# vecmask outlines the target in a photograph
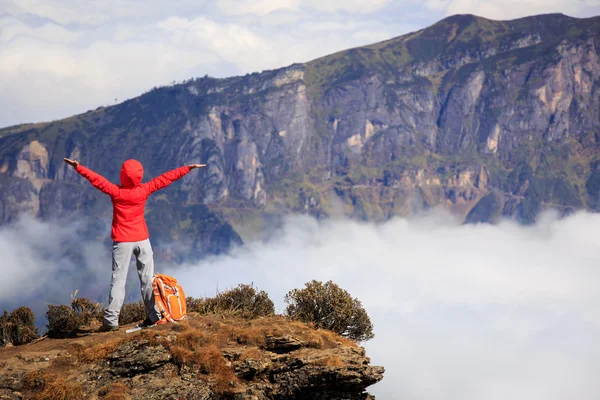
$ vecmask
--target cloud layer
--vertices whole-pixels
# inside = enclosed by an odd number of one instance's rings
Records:
[[[288,218],[280,232],[267,242],[250,243],[226,256],[214,257],[194,265],[156,266],[160,272],[171,274],[182,282],[187,294],[195,297],[208,296],[241,283],[252,283],[268,292],[280,313],[284,310],[283,296],[291,289],[301,287],[309,280],[332,280],[361,300],[374,324],[376,337],[365,344],[373,364],[386,366],[385,379],[370,390],[381,399],[536,399],[594,399],[600,389],[597,376],[600,366],[600,256],[600,214],[580,213],[560,220],[548,213],[534,227],[524,227],[508,221],[497,225],[459,225],[451,218],[442,214],[395,220],[379,225],[343,220],[319,222],[305,217]],[[79,288],[81,296],[105,299],[110,277],[110,253],[100,243],[79,240],[83,223],[44,223],[23,217],[17,224],[0,229],[0,248],[3,276],[11,278],[0,280],[0,310],[29,303],[42,318],[47,303],[68,303],[70,294]],[[135,268],[131,268],[128,289],[131,301],[140,297]]]
[[[153,87],[207,74],[222,77],[281,67],[297,62],[303,62],[344,49],[376,42],[423,28],[452,13],[472,13],[495,19],[512,18],[539,13],[560,12],[582,17],[600,14],[600,3],[596,0],[508,1],[514,4],[493,0],[430,0],[424,3],[413,0],[332,0],[328,1],[306,0],[176,0],[168,2],[132,0],[125,2],[86,2],[79,0],[7,0],[0,3],[0,127],[21,123],[58,119],[137,96]]]
[[[597,283],[600,278],[600,216],[582,213],[560,221],[548,214],[537,226],[526,228],[507,221],[497,226],[483,225],[458,226],[450,219],[437,215],[410,220],[395,220],[380,226],[344,221],[319,223],[303,217],[288,220],[281,235],[269,243],[259,243],[240,249],[232,254],[171,272],[185,283],[186,292],[194,296],[214,295],[215,290],[252,282],[269,293],[279,311],[283,311],[283,294],[313,279],[325,281],[331,279],[360,299],[370,315],[375,327],[376,338],[365,345],[374,364],[386,366],[385,379],[371,389],[381,399],[557,399],[570,398],[593,399],[600,389],[596,376],[600,366],[600,291]]]

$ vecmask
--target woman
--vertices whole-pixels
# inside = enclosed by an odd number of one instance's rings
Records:
[[[132,254],[136,257],[136,263],[141,286],[141,293],[147,315],[144,325],[152,325],[162,317],[155,307],[152,289],[152,282],[154,274],[153,252],[150,244],[148,230],[144,217],[144,210],[147,198],[154,192],[166,187],[173,182],[183,177],[193,169],[204,167],[206,164],[192,164],[169,171],[145,183],[141,183],[143,175],[143,166],[139,161],[131,159],[124,162],[120,174],[121,185],[113,184],[105,178],[75,161],[65,158],[65,162],[73,167],[77,172],[90,181],[93,186],[111,197],[113,208],[113,215],[111,237],[113,241],[112,260],[112,275],[108,306],[105,310],[103,324],[101,331],[114,331],[119,329],[119,314],[125,298],[125,285],[129,266]]]

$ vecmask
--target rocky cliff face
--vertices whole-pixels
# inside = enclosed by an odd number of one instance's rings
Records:
[[[384,367],[371,366],[364,349],[349,341],[330,332],[311,329],[306,325],[275,317],[253,321],[219,317],[198,316],[182,324],[170,324],[131,334],[125,332],[96,334],[75,339],[51,339],[16,347],[0,349],[0,398],[13,400],[22,399],[173,399],[252,399],[261,400],[278,399],[353,400],[374,398],[364,390],[383,379]]]
[[[556,14],[506,21],[493,21],[468,15],[452,16],[428,28],[381,43],[337,53],[305,64],[228,79],[201,78],[151,91],[133,100],[48,124],[24,125],[0,130],[0,221],[7,222],[23,211],[45,218],[74,214],[108,215],[109,203],[62,163],[62,156],[74,158],[116,181],[121,161],[133,157],[146,164],[148,178],[184,163],[205,162],[208,167],[184,178],[182,183],[162,192],[148,204],[148,220],[153,234],[167,241],[194,232],[200,239],[194,245],[201,252],[218,251],[240,240],[235,229],[245,238],[260,230],[269,216],[290,212],[303,212],[322,217],[341,214],[376,221],[442,205],[468,221],[494,221],[500,216],[514,217],[525,223],[533,222],[541,209],[552,207],[565,212],[581,208],[596,210],[600,207],[600,176],[598,158],[600,115],[600,18],[576,19]]]

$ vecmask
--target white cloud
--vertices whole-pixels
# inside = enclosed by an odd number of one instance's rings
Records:
[[[61,25],[44,17],[55,17],[47,12],[43,18],[33,18],[29,15],[5,16],[0,19],[0,126],[62,118],[120,100],[132,98],[153,87],[207,74],[222,77],[281,67],[297,62],[304,62],[332,52],[392,36],[392,30],[399,27],[380,24],[374,30],[375,20],[352,20],[342,23],[340,17],[323,18],[287,11],[272,13],[263,18],[249,16],[222,20],[205,16],[188,17],[160,15],[160,19],[140,17],[139,21],[114,17],[115,11],[107,10],[114,20],[95,26],[81,25]]]
[[[8,17],[0,17],[0,43],[4,44],[8,43],[14,39],[20,37],[33,38],[43,40],[50,40],[54,43],[61,43],[66,44],[71,43],[81,36],[79,33],[68,30],[56,24],[47,22],[39,27],[32,27],[17,19]]]
[[[381,9],[393,1],[391,0],[330,0],[326,1],[316,0],[218,0],[217,4],[227,15],[237,15],[254,14],[260,16],[264,16],[275,11],[286,10],[312,9],[320,12],[333,13],[341,11],[360,14],[367,13],[372,13]]]
[[[600,388],[597,377],[600,366],[600,249],[600,214],[579,213],[561,220],[547,214],[535,227],[524,227],[508,221],[497,225],[459,225],[444,216],[432,214],[407,220],[398,219],[379,225],[342,220],[317,221],[304,217],[291,217],[270,241],[249,244],[225,256],[214,257],[194,265],[162,267],[160,272],[171,274],[181,281],[187,294],[195,297],[214,295],[217,288],[221,290],[252,282],[269,293],[279,313],[284,310],[284,293],[311,280],[332,280],[362,301],[374,324],[376,337],[365,345],[373,364],[386,366],[385,380],[369,389],[381,399],[422,398],[437,400],[466,399],[594,399]],[[12,308],[27,302],[42,316],[47,302],[68,302],[69,294],[80,288],[80,296],[105,299],[110,277],[110,253],[100,242],[81,241],[79,231],[86,221],[65,224],[61,221],[43,223],[24,217],[16,225],[0,228],[0,247],[3,275],[11,277],[0,282],[0,308]],[[131,268],[132,275],[127,287],[129,293],[139,297],[137,277]],[[82,261],[75,262],[67,255],[66,248],[76,249]],[[152,243],[157,250],[161,243]]]
[[[217,0],[217,4],[222,11],[229,15],[235,15],[254,14],[260,16],[264,16],[272,12],[282,10],[297,10],[301,2],[300,0]]]
[[[105,297],[110,280],[110,255],[100,242],[90,242],[81,239],[80,235],[87,221],[81,219],[74,222],[63,221],[51,223],[44,223],[24,214],[15,224],[0,227],[0,253],[2,257],[1,269],[5,279],[0,280],[0,310],[11,309],[25,304],[33,308],[38,318],[38,322],[42,322],[47,303],[68,303],[70,294],[79,289],[89,297]]]
[[[392,2],[392,0],[330,0],[326,1],[316,0],[305,0],[304,4],[317,10],[325,12],[347,11],[353,13],[372,13],[381,9]],[[399,2],[402,3],[410,3],[408,2]]]
[[[136,1],[125,1],[111,0],[99,2],[93,2],[82,0],[20,0],[18,1],[5,1],[0,10],[12,14],[28,14],[35,15],[52,20],[60,24],[72,24],[99,25],[107,22],[113,19],[142,14],[149,9],[142,6],[148,2]]]
[[[206,48],[227,62],[235,65],[240,69],[262,70],[273,65],[274,61],[278,58],[268,41],[242,26],[235,24],[219,24],[204,17],[200,17],[190,20],[178,17],[171,17],[163,21],[159,22],[157,26],[169,34],[170,42],[192,50]]]
[[[483,225],[458,226],[436,216],[408,220],[395,220],[379,226],[346,221],[317,222],[301,217],[290,219],[273,242],[253,244],[225,256],[185,268],[168,271],[183,282],[187,293],[194,296],[213,295],[217,286],[221,289],[252,282],[269,293],[281,312],[284,293],[312,279],[333,280],[362,301],[374,323],[376,338],[365,344],[373,364],[386,366],[385,379],[371,390],[378,398],[477,399],[532,398],[561,399],[569,397],[591,400],[600,389],[595,374],[600,366],[600,295],[597,283],[600,276],[600,246],[595,239],[600,233],[600,216],[581,213],[560,221],[550,216],[530,229],[507,221],[497,226]]]
[[[201,70],[213,72],[215,66],[219,66],[222,62],[217,55],[209,51],[195,52],[188,49],[169,45],[166,41],[135,41],[113,42],[105,40],[96,40],[81,48],[46,42],[37,38],[22,37],[2,46],[0,53],[0,94],[0,104],[5,105],[0,112],[0,121],[8,120],[13,123],[34,121],[61,117],[95,108],[99,105],[112,104],[114,98],[123,99],[136,96],[154,86],[199,75]]]
[[[387,39],[422,28],[449,14],[468,12],[495,19],[558,11],[581,17],[600,13],[599,0],[552,0],[548,3],[538,0],[501,2],[497,0],[429,0],[425,4],[412,0],[258,0],[175,0],[167,2],[156,0],[140,0],[93,2],[78,0],[6,0],[0,3],[0,127],[23,122],[34,122],[63,118],[120,100],[137,96],[150,88],[206,74],[223,77],[282,67],[293,63],[304,62],[342,50]]]

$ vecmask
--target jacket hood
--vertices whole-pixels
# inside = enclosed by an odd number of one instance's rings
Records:
[[[130,188],[138,186],[141,182],[143,177],[143,168],[142,164],[138,161],[133,159],[129,159],[123,163],[121,170],[120,175],[121,184],[123,188]]]

